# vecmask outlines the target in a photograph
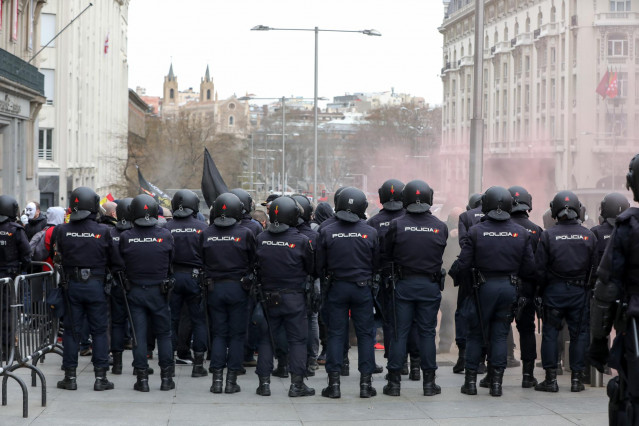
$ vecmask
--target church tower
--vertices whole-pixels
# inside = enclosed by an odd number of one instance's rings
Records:
[[[173,68],[171,63],[168,75],[164,77],[164,82],[163,105],[166,106],[170,105],[177,106],[179,97],[178,94],[178,87],[177,76],[174,75]]]
[[[202,78],[200,86],[200,102],[214,102],[214,85],[212,80],[210,76],[209,67],[207,64],[204,78]]]

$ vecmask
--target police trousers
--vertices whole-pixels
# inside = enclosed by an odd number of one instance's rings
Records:
[[[226,365],[229,370],[237,371],[241,370],[244,354],[244,341],[246,333],[248,295],[239,281],[215,281],[212,291],[208,292],[208,306],[209,318],[212,336],[211,361],[210,366],[215,369],[223,369]]]
[[[490,278],[478,289],[482,315],[482,320],[488,340],[489,347],[488,351],[490,364],[495,368],[507,368],[507,341],[512,319],[512,306],[516,299],[516,289],[511,283],[509,277]],[[470,295],[466,301],[464,311],[466,321],[468,325],[468,332],[466,352],[466,369],[476,371],[482,355],[483,337],[479,319],[477,307],[474,300],[474,296]]]
[[[194,352],[206,352],[207,348],[207,333],[204,313],[201,302],[201,290],[198,281],[193,277],[191,272],[175,272],[175,284],[172,291],[170,304],[171,308],[172,343],[174,352],[177,351],[178,341],[178,331],[181,312],[184,303],[188,306],[192,326],[193,338],[192,348]]]
[[[104,289],[104,277],[89,277],[87,282],[69,279],[67,293],[71,311],[64,314],[63,357],[63,368],[67,369],[76,368],[78,364],[79,339],[83,321],[88,320],[90,333],[93,337],[92,361],[95,368],[108,368],[108,343],[107,339],[108,319],[108,308],[106,296]]]
[[[112,285],[110,298],[111,328],[111,352],[124,352],[124,343],[126,332],[127,320],[128,318],[124,298],[123,288],[119,285]]]
[[[335,281],[329,291],[327,302],[327,312],[329,317],[326,368],[328,373],[341,371],[344,357],[344,347],[348,342],[348,321],[349,310],[353,321],[358,343],[358,369],[362,375],[373,374],[375,368],[374,345],[374,312],[372,294],[369,286],[358,286],[356,282]]]
[[[435,337],[437,324],[437,318],[442,296],[438,284],[425,277],[410,277],[399,281],[396,286],[397,329],[398,329],[397,343],[393,342],[390,348],[390,355],[388,361],[388,371],[398,371],[402,369],[406,356],[408,337],[413,325],[417,327],[419,352],[421,359],[421,369],[426,370],[437,370]]]

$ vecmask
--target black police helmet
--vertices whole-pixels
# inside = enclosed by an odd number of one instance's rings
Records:
[[[365,194],[360,190],[356,188],[348,187],[341,192],[337,200],[335,216],[339,219],[348,222],[356,223],[363,217],[365,217],[365,213],[368,206],[368,202]]]
[[[481,206],[482,202],[482,194],[480,193],[473,193],[469,198],[468,204],[466,207],[467,211],[478,207]]]
[[[302,223],[310,221],[313,210],[312,205],[310,201],[306,196],[299,194],[291,196],[299,205],[303,209],[298,220],[298,224],[302,224]]]
[[[19,215],[19,207],[16,199],[11,196],[7,195],[0,195],[0,224],[9,220],[15,221]]]
[[[550,203],[551,213],[552,217],[556,219],[577,219],[580,215],[582,206],[576,194],[570,191],[559,191]]]
[[[91,214],[98,214],[100,198],[91,188],[85,187],[78,187],[71,192],[70,203],[71,213],[69,219],[71,221],[77,221],[85,219]]]
[[[334,206],[337,206],[338,200],[341,193],[346,189],[352,187],[344,186],[346,187],[341,187],[336,190],[334,196]]]
[[[216,226],[223,227],[230,227],[242,219],[243,211],[244,207],[239,197],[232,193],[224,193],[219,195],[215,201],[211,210],[211,215],[212,221]]]
[[[278,198],[271,203],[269,210],[269,217],[270,223],[268,227],[268,231],[274,233],[280,233],[285,231],[291,227],[297,226],[298,222],[298,218],[300,214],[300,210],[296,202],[293,198],[286,196]]]
[[[528,212],[528,211],[532,210],[532,197],[528,191],[524,188],[520,186],[513,186],[508,189],[511,194],[513,201],[512,213],[522,211]]]
[[[617,216],[630,207],[630,204],[628,200],[624,195],[615,192],[606,195],[601,203],[601,215],[603,219],[607,221],[610,225],[614,226],[615,220]]]
[[[172,214],[174,218],[183,218],[191,216],[199,211],[199,205],[200,201],[197,195],[193,191],[186,189],[181,189],[175,193],[172,199],[171,205],[173,213]]]
[[[156,225],[158,222],[158,218],[159,206],[156,200],[152,197],[146,194],[139,194],[131,202],[129,209],[134,224],[143,227],[150,227]]]
[[[639,153],[631,159],[629,166],[629,171],[626,177],[627,182],[626,185],[627,189],[632,191],[634,196],[634,201],[639,201]]]
[[[414,180],[407,183],[404,187],[402,193],[403,205],[409,213],[424,213],[430,210],[432,205],[434,192],[430,186],[426,182],[419,180]]]
[[[510,192],[505,188],[497,186],[492,186],[482,196],[481,202],[482,212],[491,219],[502,221],[509,219],[513,201]]]
[[[403,209],[402,198],[402,191],[404,188],[404,183],[396,179],[389,179],[382,184],[378,191],[381,205],[382,204],[383,208],[389,211],[397,211]]]
[[[244,206],[243,213],[244,214],[250,213],[253,209],[253,201],[251,195],[246,191],[240,188],[234,188],[230,192],[236,195],[240,200]]]
[[[118,222],[117,221],[116,227],[121,230],[130,229],[134,225],[132,224],[133,220],[132,215],[129,209],[133,198],[125,198],[118,200],[116,208],[116,214]]]

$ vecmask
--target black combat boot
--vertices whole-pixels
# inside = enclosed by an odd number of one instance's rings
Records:
[[[441,393],[441,387],[435,383],[435,370],[424,370],[423,388],[423,392],[424,396],[433,396]]]
[[[95,380],[94,387],[94,391],[98,391],[109,390],[114,389],[114,384],[108,381],[106,377],[106,372],[107,374],[108,367],[101,368],[94,368]]]
[[[218,393],[216,394],[222,393],[223,375],[223,369],[214,369],[212,373],[213,378],[212,379],[212,385],[210,389],[211,394],[212,393]]]
[[[122,357],[122,352],[112,352],[113,360],[113,365],[111,370],[112,374],[119,375],[123,374],[122,373],[123,368]]]
[[[69,368],[64,370],[65,371],[65,375],[63,380],[57,383],[57,388],[61,389],[70,390],[77,390],[76,375],[76,368]]]
[[[172,378],[173,372],[172,365],[167,367],[161,368],[160,375],[161,373],[161,385],[160,390],[165,391],[171,390],[175,388],[175,383]]]
[[[341,376],[349,376],[350,372],[350,362],[347,354],[346,354],[343,359],[343,362],[340,373]]]
[[[134,385],[134,390],[142,392],[148,392],[150,391],[148,383],[148,374],[147,369],[136,369],[137,373],[137,381]]]
[[[321,396],[334,399],[341,397],[340,384],[340,372],[329,372],[328,375],[328,386],[322,390]]]
[[[486,375],[481,379],[479,383],[480,387],[485,388],[490,388],[492,383],[494,372],[494,370],[492,366],[491,366],[489,362],[486,369]]]
[[[534,361],[523,361],[523,365],[522,370],[523,374],[522,379],[522,388],[532,388],[538,384],[537,379],[533,376],[534,366]]]
[[[203,366],[205,352],[195,352],[194,355],[193,367],[191,377],[204,377],[208,375],[207,370]]]
[[[315,389],[308,387],[304,382],[304,377],[300,375],[291,374],[291,383],[288,394],[289,397],[298,397],[311,396],[315,395]]]
[[[535,391],[552,392],[558,392],[558,386],[556,377],[557,375],[557,370],[554,368],[546,368],[545,371],[545,379],[543,382],[539,383],[535,386]]]
[[[576,371],[574,369],[571,373],[571,392],[580,392],[585,390],[585,387],[582,381],[583,376],[583,372],[581,371]]]
[[[473,370],[465,369],[465,380],[464,384],[461,388],[461,393],[468,395],[476,395],[477,393],[476,380],[477,382],[477,371]]]
[[[453,373],[458,374],[460,374],[464,372],[465,366],[465,348],[459,348],[458,358],[456,363],[453,367]]]
[[[414,381],[418,381],[421,379],[420,375],[421,371],[420,364],[420,357],[412,357],[411,355],[410,360],[410,367],[409,380]]]
[[[401,375],[407,375],[409,374],[409,370],[408,361],[405,361],[401,371]]]
[[[277,368],[272,371],[272,375],[276,377],[285,378],[289,378],[288,363],[287,357],[282,357],[277,359]]]
[[[502,396],[502,386],[504,370],[503,368],[493,368],[493,375],[491,384],[490,389],[490,395],[496,397]]]
[[[237,372],[233,370],[227,370],[226,382],[224,392],[228,394],[236,393],[241,391],[240,387],[237,383]]]
[[[154,372],[153,368],[149,367],[147,367],[146,371],[148,375],[150,375],[154,374]],[[139,372],[139,369],[135,368],[133,370],[133,375],[137,376]]]
[[[373,397],[377,395],[376,389],[372,385],[372,374],[362,374],[360,377],[360,398],[369,398]]]
[[[256,394],[263,396],[271,396],[270,383],[270,376],[259,376],[259,385],[257,389],[256,390]]]
[[[383,388],[383,394],[391,396],[400,396],[401,388],[401,371],[395,370],[389,370],[388,375],[387,373],[388,383]]]

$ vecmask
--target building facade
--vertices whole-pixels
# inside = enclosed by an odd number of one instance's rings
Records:
[[[39,184],[41,205],[67,205],[68,194],[77,186],[92,187],[101,197],[111,192],[116,198],[123,195],[126,187],[122,172],[127,160],[128,106],[127,20],[129,0],[106,0],[95,3],[41,53],[40,71],[45,75],[45,90],[46,102],[40,114],[39,145]],[[42,11],[42,32],[37,41],[38,46],[44,46],[59,31],[87,7],[88,2],[77,0],[48,0]]]
[[[483,63],[484,175],[483,186],[521,184],[545,195],[561,189],[596,188],[622,190],[625,172],[630,156],[636,153],[639,140],[639,0],[598,1],[566,0],[486,0]],[[439,31],[443,34],[443,116],[442,153],[444,163],[442,181],[447,183],[446,191],[467,195],[470,125],[473,114],[474,1],[466,0],[445,1],[445,17]],[[607,71],[617,76],[618,94],[613,98],[600,96],[595,90]]]
[[[2,156],[0,177],[1,193],[14,196],[22,208],[29,200],[38,200],[38,176],[36,143],[38,131],[38,119],[41,108],[44,102],[44,77],[33,64],[38,64],[39,57],[33,58],[39,48],[36,41],[40,31],[40,13],[45,0],[5,0],[0,2],[0,152]]]

